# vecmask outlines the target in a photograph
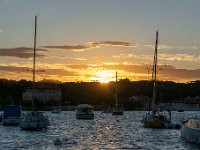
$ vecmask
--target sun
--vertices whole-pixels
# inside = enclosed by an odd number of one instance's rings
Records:
[[[111,81],[114,81],[115,76],[115,72],[111,70],[102,70],[98,72],[95,74],[95,77],[92,77],[91,80],[96,81],[103,83],[107,83]]]

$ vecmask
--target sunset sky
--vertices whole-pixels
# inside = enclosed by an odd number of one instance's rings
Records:
[[[106,82],[115,80],[115,73],[117,70],[120,78],[128,78],[132,81],[151,79],[151,71],[153,60],[155,38],[157,29],[159,33],[158,64],[158,80],[169,80],[177,82],[186,82],[200,79],[200,1],[198,0],[0,0],[0,72],[1,78],[19,80],[23,79],[32,80],[33,39],[34,33],[34,16],[38,15],[37,59],[37,69],[36,80],[49,79],[59,80],[63,82],[72,81],[95,81]]]

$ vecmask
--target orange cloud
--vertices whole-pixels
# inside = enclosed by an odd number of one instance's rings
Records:
[[[91,65],[58,65],[60,64],[54,65],[50,65],[44,69],[38,68],[36,71],[36,80],[49,79],[54,79],[59,80],[63,82],[67,82],[78,80],[87,81],[91,81],[91,79],[97,78],[107,82],[108,81],[114,80],[115,76],[115,71],[118,71],[119,75],[119,79],[122,78],[128,78],[131,80],[150,80],[152,71],[151,69],[153,65],[149,64],[115,64],[109,63],[111,64]],[[192,81],[200,79],[200,69],[193,70],[178,68],[174,66],[168,65],[158,65],[158,71],[157,69],[158,80],[165,80],[179,82],[185,82]],[[18,65],[5,65],[0,67],[1,77],[4,78],[18,80],[23,79],[32,80],[32,67],[22,67]]]
[[[200,43],[200,40],[193,40],[195,41],[191,41],[194,43]]]

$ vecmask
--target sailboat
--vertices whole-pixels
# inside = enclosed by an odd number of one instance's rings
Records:
[[[36,96],[35,93],[35,70],[36,54],[36,46],[37,30],[37,16],[35,16],[35,25],[34,42],[34,49],[33,66],[33,76],[32,93],[32,111],[30,112],[28,112],[22,116],[19,124],[21,128],[21,129],[28,130],[42,130],[43,128],[47,129],[47,127],[49,124],[49,120],[44,116],[43,112],[39,112],[35,110],[34,109],[34,100]]]
[[[168,118],[167,116],[163,114],[159,114],[159,111],[157,111],[156,100],[156,91],[157,75],[157,56],[158,40],[158,32],[157,30],[156,35],[155,50],[154,54],[153,69],[152,77],[153,85],[153,94],[152,107],[152,111],[149,111],[143,119],[142,121],[144,126],[144,127],[151,128],[172,128],[171,119],[171,113],[170,109],[168,112],[169,114]]]
[[[118,93],[117,80],[117,70],[116,72],[116,79],[115,88],[116,90],[115,93],[116,91],[115,95],[116,93],[115,98],[116,102],[115,107],[113,110],[112,115],[123,115],[123,110],[119,107],[118,100]]]

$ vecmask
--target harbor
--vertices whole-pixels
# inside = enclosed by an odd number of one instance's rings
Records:
[[[200,22],[199,18],[200,10],[200,1],[196,0],[190,1],[185,0],[167,1],[153,0],[149,1],[141,0],[72,0],[45,0],[41,1],[37,0],[0,0],[0,114],[0,150],[132,150],[136,149],[143,150],[200,150],[200,144],[200,29]]]
[[[199,144],[190,144],[181,139],[180,130],[174,129],[153,129],[143,128],[141,121],[142,117],[147,112],[139,111],[124,111],[124,116],[114,116],[111,114],[102,114],[101,111],[94,111],[95,117],[93,120],[77,120],[75,116],[76,116],[74,111],[63,111],[59,114],[53,114],[49,111],[45,111],[44,114],[49,116],[50,125],[47,130],[38,131],[38,132],[31,131],[21,130],[19,126],[4,126],[0,125],[0,132],[2,133],[0,136],[1,140],[0,149],[8,150],[11,149],[18,149],[22,150],[29,149],[37,150],[39,149],[43,150],[48,149],[54,150],[61,149],[125,149],[152,149],[163,150],[182,149],[186,150],[193,149],[199,149]],[[186,112],[180,113],[176,112],[172,112],[172,121],[178,123],[190,118],[198,117],[198,112]],[[59,138],[63,145],[59,146],[54,145],[54,141]]]

